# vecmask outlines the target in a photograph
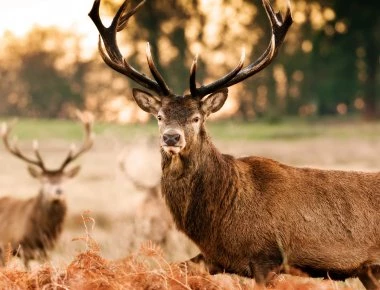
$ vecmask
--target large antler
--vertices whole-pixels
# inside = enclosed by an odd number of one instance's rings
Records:
[[[280,12],[275,13],[268,0],[262,0],[265,9],[271,24],[272,34],[271,40],[265,52],[254,62],[242,69],[242,65],[240,66],[241,62],[244,61],[243,54],[239,65],[230,73],[218,80],[210,84],[196,88],[196,74],[197,58],[194,59],[190,73],[190,84],[191,94],[195,97],[203,98],[205,96],[220,89],[228,87],[240,82],[260,71],[270,64],[277,54],[287,32],[293,21],[291,14],[290,1],[287,2],[287,9],[284,20]]]
[[[40,153],[39,150],[38,142],[35,140],[33,143],[33,149],[36,159],[31,158],[27,156],[22,153],[21,152],[16,142],[10,143],[8,139],[11,131],[13,127],[9,127],[6,123],[3,123],[1,129],[1,134],[5,147],[9,152],[27,163],[35,165],[39,167],[45,172],[46,168],[43,161]]]
[[[109,28],[104,27],[100,19],[99,12],[100,0],[95,0],[94,4],[89,14],[100,34],[99,45],[99,51],[104,61],[113,69],[125,75],[138,83],[148,89],[156,92],[160,96],[173,95],[155,66],[148,42],[146,51],[148,64],[151,72],[156,81],[139,72],[127,63],[121,54],[116,41],[116,33],[125,27],[129,18],[146,2],[144,0],[133,9],[127,10],[128,0],[124,2],[117,12]],[[192,64],[190,72],[190,87],[191,95],[201,99],[205,96],[216,91],[236,84],[257,73],[270,64],[277,54],[280,47],[284,40],[286,34],[293,21],[291,14],[290,1],[287,2],[287,9],[284,20],[281,13],[274,11],[268,0],[262,0],[266,12],[271,24],[272,34],[271,40],[265,52],[254,62],[243,68],[245,56],[244,49],[239,63],[231,72],[210,84],[198,87],[196,85],[197,55]],[[105,46],[105,51],[100,40],[102,39]]]
[[[118,47],[116,36],[117,32],[118,32],[125,28],[130,17],[135,14],[140,7],[145,3],[145,0],[139,3],[135,8],[127,10],[129,0],[126,0],[121,6],[114,17],[111,25],[107,28],[103,25],[99,15],[99,9],[101,0],[95,0],[92,9],[88,14],[96,26],[100,34],[99,41],[99,45],[98,45],[100,54],[106,64],[120,73],[125,75],[144,87],[155,92],[160,96],[171,95],[171,91],[166,84],[163,78],[157,69],[152,58],[149,44],[148,42],[146,51],[149,68],[155,80],[153,80],[144,74],[139,72],[129,64],[123,57]],[[104,50],[101,39],[103,42],[106,50]]]
[[[71,146],[71,147],[67,156],[64,160],[62,164],[59,168],[58,171],[63,171],[66,166],[70,163],[76,159],[85,152],[89,150],[93,145],[93,138],[92,127],[94,119],[93,115],[91,113],[87,112],[83,112],[77,111],[77,115],[83,125],[85,133],[84,139],[80,147],[76,150],[75,151],[75,146]]]

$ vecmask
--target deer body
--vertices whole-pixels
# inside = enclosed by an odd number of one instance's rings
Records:
[[[155,184],[146,184],[149,176],[145,175],[147,169],[138,172],[142,173],[139,178],[131,175],[129,167],[136,169],[135,164],[124,158],[120,163],[120,167],[123,172],[126,179],[139,191],[145,195],[137,207],[134,213],[133,226],[133,234],[129,242],[133,248],[139,248],[142,242],[150,241],[159,246],[165,252],[169,253],[170,255],[187,252],[193,250],[193,243],[189,243],[189,239],[183,237],[182,233],[180,234],[176,228],[172,215],[162,194],[160,178],[161,174],[158,178],[154,178]],[[152,171],[157,173],[156,169],[160,172],[160,168],[156,168]],[[129,152],[132,157],[135,152]],[[146,158],[146,154],[140,154]]]
[[[225,271],[264,280],[271,270],[279,268],[285,260],[289,265],[300,269],[312,276],[328,276],[339,279],[360,275],[368,266],[380,264],[380,174],[321,170],[287,166],[266,158],[250,157],[235,159],[231,156],[219,153],[206,136],[199,148],[194,148],[194,152],[170,158],[163,152],[163,167],[162,190],[178,228],[189,236],[198,245],[206,260],[215,271]]]
[[[134,186],[138,190],[145,192],[146,195],[136,210],[135,223],[136,227],[135,231],[138,236],[142,236],[145,240],[150,240],[155,243],[162,246],[167,244],[167,241],[171,231],[174,229],[174,222],[162,195],[161,186],[160,181],[153,185],[146,185],[141,179],[141,181],[133,177],[129,172],[127,164],[130,164],[125,160],[121,160],[119,165],[125,176]]]
[[[3,252],[10,245],[13,250],[13,254],[19,253],[26,262],[32,259],[47,257],[47,251],[53,248],[62,230],[67,208],[65,199],[57,199],[53,201],[46,201],[41,191],[38,196],[25,200],[16,199],[11,197],[4,197],[0,199],[0,248]]]
[[[257,157],[235,158],[221,153],[215,148],[206,133],[205,123],[209,115],[221,109],[228,96],[228,87],[247,79],[267,67],[275,58],[292,22],[289,1],[285,17],[274,11],[268,0],[262,0],[272,31],[270,43],[262,55],[255,61],[244,67],[244,50],[239,63],[233,70],[214,82],[199,86],[196,81],[197,57],[193,61],[190,71],[190,94],[178,95],[171,91],[154,64],[148,44],[146,53],[148,65],[154,80],[136,70],[122,56],[117,44],[116,34],[125,27],[130,17],[140,8],[144,1],[132,9],[127,9],[128,0],[122,4],[109,27],[103,26],[99,14],[100,0],[96,0],[89,14],[100,34],[99,48],[100,54],[107,65],[149,90],[133,89],[133,97],[140,108],[156,117],[158,122],[162,160],[162,192],[170,209],[177,227],[198,245],[202,253],[188,262],[203,262],[214,273],[227,271],[254,278],[262,284],[271,271],[280,271],[289,266],[298,268],[313,276],[327,276],[337,279],[358,276],[367,289],[380,289],[380,188],[380,173],[369,173],[334,171],[290,167],[268,159]]]
[[[147,196],[144,199],[141,204],[137,209],[136,216],[136,225],[137,229],[136,232],[143,236],[146,240],[150,240],[155,243],[162,246],[166,245],[171,232],[175,228],[174,226],[173,219],[168,209],[162,196],[160,184],[146,189]]]

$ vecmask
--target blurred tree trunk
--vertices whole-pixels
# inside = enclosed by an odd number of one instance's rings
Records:
[[[367,76],[366,80],[364,84],[364,97],[363,95],[365,105],[364,112],[364,118],[367,120],[373,120],[379,118],[380,116],[379,100],[378,91],[377,76],[379,72],[379,53],[376,47],[376,43],[373,41],[369,41],[367,44],[366,54],[367,72]]]
[[[373,2],[368,0],[364,0],[359,2],[345,2],[336,0],[334,7],[337,14],[338,20],[342,20],[347,23],[348,32],[340,38],[341,43],[345,41],[350,46],[346,48],[352,50],[363,49],[365,54],[362,59],[365,63],[365,69],[359,72],[357,67],[352,68],[360,73],[364,73],[363,77],[359,77],[357,90],[362,92],[365,107],[363,111],[363,117],[367,120],[372,120],[380,117],[378,86],[377,81],[379,76],[380,38],[379,34],[380,28],[380,21],[378,14],[380,6],[379,2]]]
[[[152,54],[159,70],[170,88],[175,92],[180,92],[186,87],[188,82],[184,83],[185,76],[188,75],[188,70],[185,66],[186,62],[186,54],[188,45],[186,40],[183,22],[188,18],[187,14],[178,3],[178,1],[172,1],[163,2],[159,1],[147,1],[142,9],[136,14],[136,18],[138,25],[144,28],[148,33],[148,40],[151,45]],[[170,40],[174,46],[178,48],[178,54],[167,67],[171,70],[163,70],[163,66],[160,60],[159,45],[160,38],[163,34],[161,26],[164,22],[169,20],[178,23],[175,28],[171,33]]]

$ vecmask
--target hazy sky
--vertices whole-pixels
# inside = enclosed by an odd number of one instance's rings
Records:
[[[19,36],[23,35],[35,25],[46,26],[55,25],[64,28],[73,29],[86,36],[86,43],[96,45],[97,39],[97,32],[95,28],[87,14],[90,10],[94,0],[2,0],[2,5],[0,7],[0,35],[2,35],[4,31],[9,30]]]

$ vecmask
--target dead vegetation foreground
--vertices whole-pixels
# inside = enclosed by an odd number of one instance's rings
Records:
[[[236,275],[226,274],[211,275],[203,271],[189,270],[177,263],[170,263],[165,258],[162,249],[150,241],[142,243],[140,249],[134,253],[124,258],[113,260],[104,258],[101,253],[100,245],[92,238],[95,222],[87,211],[82,216],[86,233],[81,237],[76,238],[72,241],[85,244],[85,249],[79,252],[69,264],[61,268],[56,267],[49,263],[40,264],[32,269],[25,269],[18,259],[13,257],[10,252],[5,253],[6,265],[0,269],[0,289],[81,289],[85,290],[100,289],[242,289],[255,289],[266,290],[257,286],[253,279],[244,278]],[[274,279],[272,285],[265,289],[295,290],[324,289],[322,290],[355,289],[355,280],[352,285],[345,283],[335,282],[331,280],[320,280],[307,278],[298,272],[301,276],[279,275]]]
[[[11,263],[7,266],[0,269],[0,289],[81,289],[85,290],[100,289],[264,289],[258,287],[252,279],[244,278],[234,275],[226,274],[210,275],[206,273],[190,273],[175,264],[170,264],[164,259],[160,249],[151,243],[145,243],[137,254],[118,260],[108,260],[102,257],[96,245],[78,254],[70,264],[65,269],[57,269],[48,264],[41,265],[32,271],[19,268]],[[265,289],[281,289],[285,290],[292,289],[298,290],[316,289],[331,290],[342,289],[356,289],[345,285],[339,287],[337,282],[326,280],[315,280],[303,277],[296,277],[285,275],[280,275],[274,281],[273,285]]]

